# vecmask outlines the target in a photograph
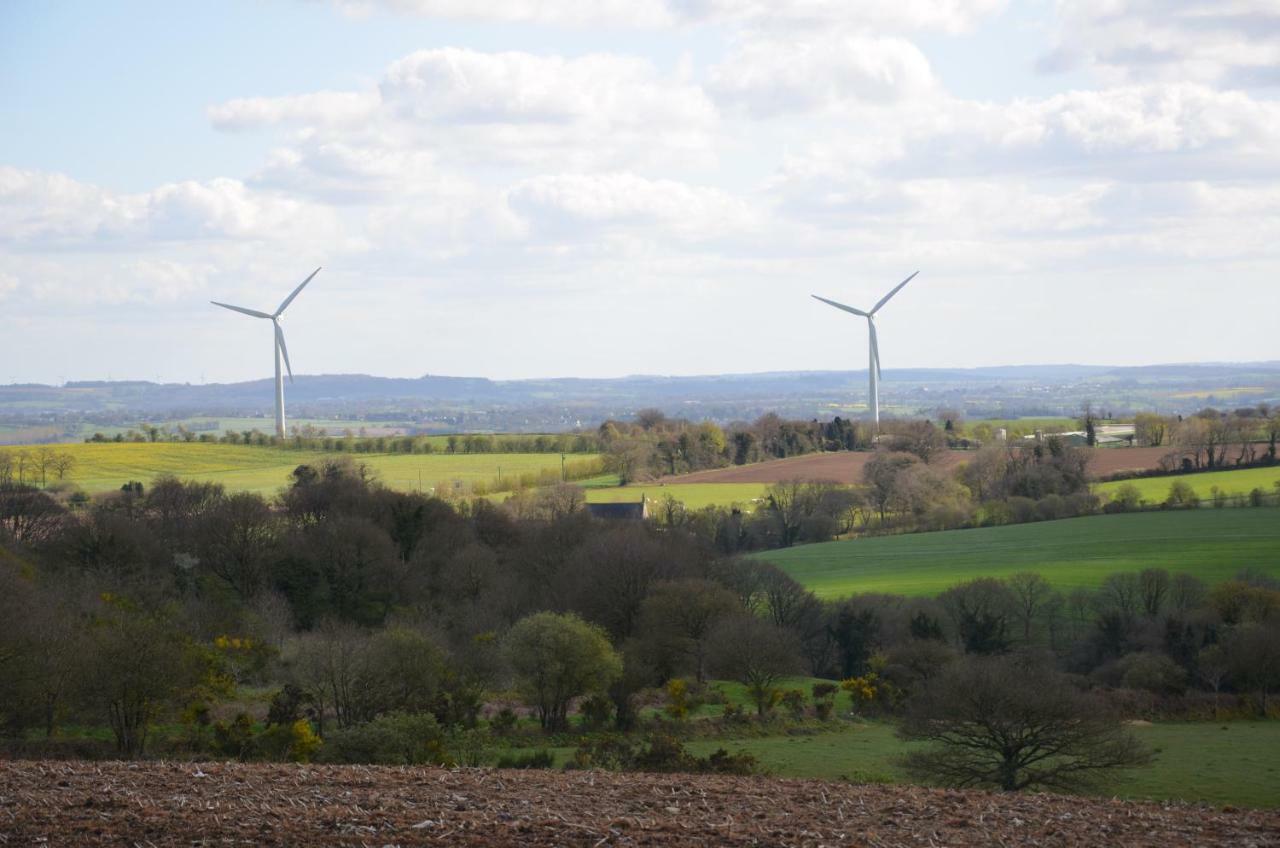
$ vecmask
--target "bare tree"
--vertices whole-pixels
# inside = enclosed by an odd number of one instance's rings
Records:
[[[6,533],[19,543],[30,544],[44,540],[52,535],[61,521],[65,511],[60,505],[44,493],[21,484],[0,485],[0,532]]]
[[[1143,611],[1147,617],[1154,618],[1159,615],[1164,606],[1166,598],[1170,591],[1170,575],[1163,569],[1144,569],[1138,576],[1139,592]]]
[[[715,629],[710,648],[710,666],[716,674],[743,683],[756,704],[758,714],[762,716],[769,711],[774,688],[781,678],[796,672],[800,668],[799,649],[794,636],[761,619],[747,614],[726,619]]]
[[[640,630],[651,638],[660,642],[672,652],[680,654],[692,663],[697,681],[705,681],[709,639],[714,628],[723,618],[743,610],[734,593],[712,581],[696,579],[687,579],[656,584],[643,603],[640,620]]]
[[[33,464],[36,471],[39,475],[41,488],[47,485],[47,475],[49,470],[53,467],[57,455],[56,451],[49,447],[41,447],[36,452],[33,459]]]
[[[1100,701],[1079,691],[1069,679],[1038,657],[971,658],[950,664],[910,699],[899,734],[908,741],[931,743],[929,749],[911,752],[903,760],[908,772],[919,779],[957,787],[992,787],[1009,791],[1037,788],[1070,791],[1095,788],[1122,769],[1151,763],[1152,756],[1117,719],[1111,717]]]
[[[1015,599],[1014,616],[1022,628],[1022,638],[1024,642],[1031,642],[1032,627],[1044,611],[1055,593],[1050,584],[1039,573],[1029,572],[1021,572],[1006,579],[1005,583],[1013,593]]]
[[[52,467],[57,474],[59,481],[64,480],[67,474],[75,467],[76,459],[73,454],[64,451],[56,454],[52,463]]]

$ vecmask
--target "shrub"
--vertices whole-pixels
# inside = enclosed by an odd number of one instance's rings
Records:
[[[825,721],[830,719],[834,712],[836,694],[839,690],[839,686],[832,683],[817,683],[812,686],[812,695],[816,718]]]
[[[803,719],[806,709],[806,698],[804,692],[798,689],[790,689],[783,692],[781,696],[781,702],[795,720]]]
[[[299,719],[290,724],[275,724],[270,726],[258,736],[258,750],[265,759],[276,761],[288,761],[300,763],[309,763],[322,746],[322,740],[315,733],[307,719]]]
[[[681,720],[687,717],[689,711],[688,682],[680,678],[673,678],[666,684],[667,703],[665,710],[670,717],[677,720]]]
[[[213,749],[216,754],[242,760],[251,759],[254,755],[256,749],[252,718],[242,711],[230,723],[218,722],[213,725]]]
[[[369,764],[412,765],[430,764],[451,765],[452,761],[444,749],[443,734],[434,716],[428,713],[414,714],[394,713],[379,717],[365,724],[347,728],[330,734],[321,750],[323,759],[328,762]]]
[[[518,722],[518,715],[509,707],[503,707],[489,720],[490,728],[494,734],[500,736],[505,736],[512,732],[515,728]]]
[[[496,762],[496,767],[506,769],[548,769],[554,767],[554,756],[551,752],[544,750],[522,753],[503,754]]]
[[[1106,512],[1130,512],[1140,509],[1143,501],[1140,491],[1133,483],[1125,483],[1116,489],[1106,507]]]
[[[756,773],[759,769],[758,761],[750,754],[731,754],[722,748],[705,758],[699,758],[689,753],[677,738],[661,733],[646,740],[635,741],[620,737],[592,740],[580,746],[575,753],[569,768],[594,768],[618,771],[629,771],[737,774],[744,775]]]
[[[613,703],[607,695],[598,693],[583,699],[579,707],[580,712],[587,727],[594,729],[600,729],[607,725],[612,717],[614,708]]]
[[[1186,480],[1175,480],[1170,487],[1163,505],[1168,508],[1197,508],[1200,504],[1200,499],[1191,485]]]

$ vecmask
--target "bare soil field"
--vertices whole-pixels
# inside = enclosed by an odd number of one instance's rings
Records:
[[[452,845],[475,846],[758,846],[845,845],[868,846],[946,845],[1131,846],[1280,846],[1280,811],[1252,811],[1042,795],[1010,795],[777,779],[706,776],[241,764],[0,762],[0,845],[178,845],[359,846]]]
[[[701,483],[738,483],[769,484],[789,480],[830,481],[843,484],[861,483],[864,467],[874,454],[870,451],[811,454],[792,458],[697,472],[663,478],[661,482],[686,484]],[[1095,477],[1101,478],[1118,472],[1158,468],[1161,459],[1170,453],[1170,447],[1151,448],[1095,448],[1090,451],[1089,471]],[[954,468],[974,457],[974,452],[954,450],[942,453],[933,463],[941,468]]]

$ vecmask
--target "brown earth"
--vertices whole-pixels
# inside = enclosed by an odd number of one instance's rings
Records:
[[[861,483],[864,467],[874,454],[870,451],[807,454],[798,457],[696,472],[662,478],[663,483],[752,483],[767,484],[791,480],[831,481],[843,484]],[[1159,461],[1172,451],[1167,447],[1152,448],[1096,448],[1090,450],[1089,472],[1099,479],[1119,472],[1159,468]],[[974,451],[951,450],[940,454],[932,463],[943,468],[954,468],[972,458]]]
[[[1035,845],[1040,846],[1280,846],[1280,811],[1255,811],[1044,795],[1014,795],[758,778],[582,772],[461,770],[378,767],[239,764],[0,762],[0,845],[145,845],[383,846],[434,845],[493,846],[925,846]]]

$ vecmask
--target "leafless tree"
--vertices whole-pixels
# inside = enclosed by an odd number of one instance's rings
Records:
[[[1032,628],[1045,610],[1055,593],[1048,581],[1036,572],[1021,572],[1006,579],[1006,583],[1012,592],[1015,600],[1014,611],[1015,617],[1022,629],[1022,640],[1027,643],[1031,642]]]
[[[1119,770],[1147,764],[1153,757],[1118,720],[1112,717],[1100,701],[1079,691],[1072,682],[1040,657],[971,658],[951,664],[910,699],[899,734],[906,740],[931,744],[928,749],[910,752],[903,760],[908,772],[919,779],[959,787],[992,787],[1009,791],[1037,788],[1068,791],[1096,788]]]
[[[741,615],[726,619],[715,629],[710,648],[710,664],[713,672],[720,676],[740,682],[746,686],[757,707],[758,714],[764,716],[770,707],[774,687],[782,678],[799,670],[799,648],[794,636],[768,622],[750,615]]]

